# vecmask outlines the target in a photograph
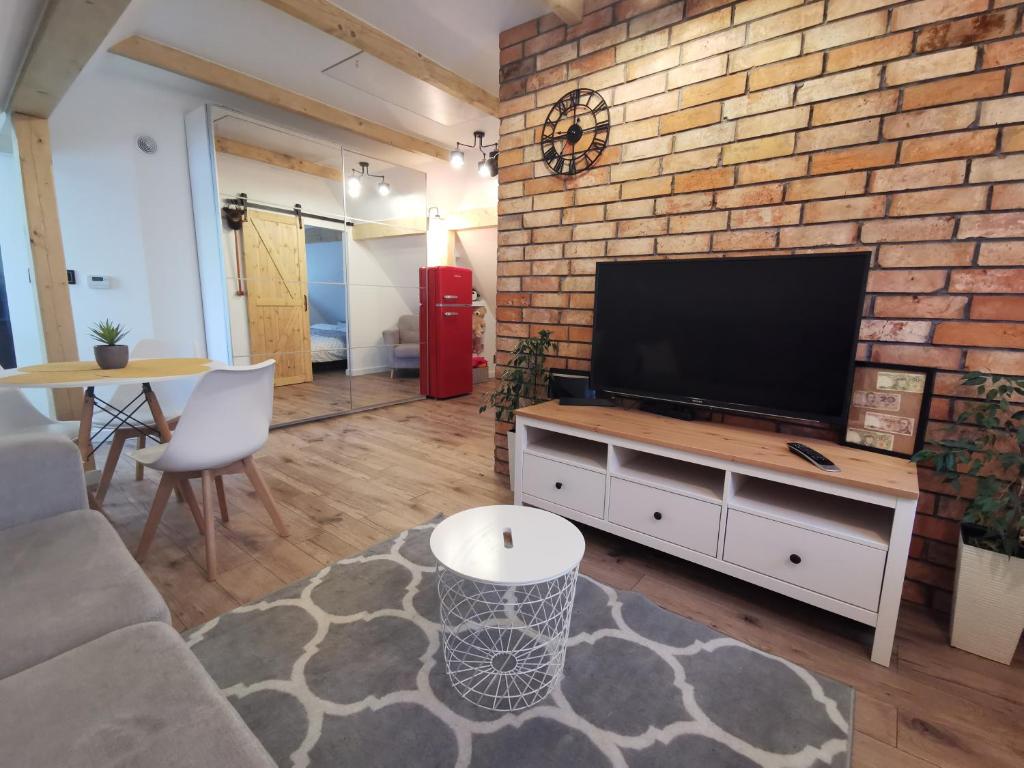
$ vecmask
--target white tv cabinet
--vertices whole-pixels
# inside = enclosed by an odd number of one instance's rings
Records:
[[[636,411],[595,407],[562,406],[550,401],[517,412],[515,503],[539,507],[875,627],[871,660],[889,666],[918,496],[917,469],[909,461],[824,442],[799,438],[831,458],[842,471],[828,474],[788,451],[790,436],[705,422],[687,422]]]

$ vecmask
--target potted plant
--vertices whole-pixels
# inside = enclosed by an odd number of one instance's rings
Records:
[[[89,330],[90,336],[99,343],[94,346],[94,355],[97,363],[101,369],[118,369],[126,367],[129,360],[129,346],[119,343],[128,335],[129,330],[108,319],[93,325]]]
[[[514,490],[516,473],[515,452],[515,413],[519,408],[534,404],[546,398],[548,373],[544,366],[545,360],[549,350],[557,347],[548,330],[541,330],[537,336],[520,340],[514,349],[511,357],[506,366],[496,389],[486,396],[479,412],[484,413],[488,407],[494,408],[496,421],[507,426],[510,479],[510,487]]]
[[[931,443],[913,457],[916,462],[931,462],[939,476],[960,495],[969,483],[974,495],[965,511],[960,532],[952,613],[951,645],[1005,664],[1010,664],[1024,627],[1024,537],[1022,509],[1024,454],[1024,377],[967,373],[961,384],[974,389],[981,399],[967,406],[944,438]]]

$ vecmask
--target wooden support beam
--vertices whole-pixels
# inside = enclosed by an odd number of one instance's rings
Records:
[[[352,229],[353,240],[363,240],[425,234],[427,230],[425,217],[416,217],[414,218],[388,220],[380,222],[369,222],[355,224]]]
[[[222,153],[240,157],[298,172],[321,177],[333,181],[341,182],[343,175],[340,169],[307,160],[290,155],[225,137],[219,136],[215,138],[216,151]]]
[[[268,4],[337,38],[366,52],[392,66],[494,116],[498,116],[498,98],[483,88],[444,67],[327,0],[262,0]]]
[[[458,211],[449,215],[447,219],[447,227],[452,231],[497,227],[497,213],[496,208],[477,208]]]
[[[552,12],[564,23],[571,26],[580,23],[583,17],[583,12],[584,0],[547,0],[547,4]]]
[[[12,117],[17,139],[36,291],[47,359],[51,362],[77,361],[78,353],[54,186],[48,120],[17,114]],[[59,419],[76,419],[81,408],[82,395],[80,390],[58,389],[53,391],[55,409]]]
[[[49,116],[92,55],[99,47],[128,4],[130,0],[50,0],[46,8],[15,87],[10,106],[10,112],[45,118]]]
[[[112,46],[110,52],[168,71],[335,126],[399,149],[418,153],[448,162],[449,150],[428,140],[406,134],[346,112],[330,105],[189,53],[140,36],[132,36]]]

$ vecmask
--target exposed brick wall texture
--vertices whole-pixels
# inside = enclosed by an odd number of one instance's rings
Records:
[[[501,34],[498,337],[499,364],[520,338],[548,328],[561,345],[552,364],[584,370],[589,367],[595,264],[606,259],[676,258],[867,249],[874,255],[859,354],[862,359],[938,368],[929,430],[937,430],[962,407],[957,372],[969,369],[1024,374],[1024,44],[1020,3],[1003,0],[688,0],[587,0],[582,23],[568,28],[550,14]],[[539,157],[539,130],[552,103],[575,86],[598,89],[612,110],[610,143],[596,167],[569,180],[552,176]],[[955,560],[956,525],[964,507],[928,471],[921,470],[922,493],[904,597],[946,608]],[[499,424],[495,452],[496,469],[507,474],[506,441]]]

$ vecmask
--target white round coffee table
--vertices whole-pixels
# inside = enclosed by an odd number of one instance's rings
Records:
[[[468,509],[444,520],[433,531],[429,544],[438,564],[438,583],[444,656],[449,680],[461,696],[474,704],[496,711],[515,711],[531,706],[546,697],[562,671],[579,565],[584,552],[584,538],[577,528],[565,519],[536,508],[506,505]]]

